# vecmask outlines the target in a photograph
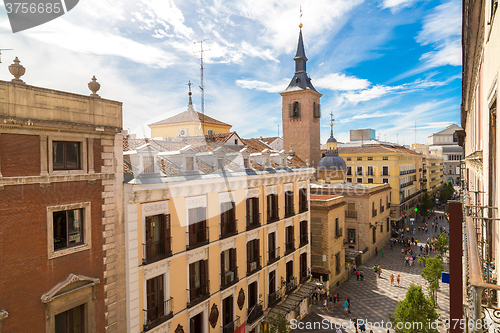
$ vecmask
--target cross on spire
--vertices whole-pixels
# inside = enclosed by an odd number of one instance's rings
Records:
[[[188,106],[190,110],[192,107],[192,98],[191,85],[194,84],[189,81],[191,80],[189,80],[187,85],[189,86],[189,91],[188,93],[189,99]]]
[[[335,120],[333,117],[333,112],[330,113],[331,119],[331,125],[330,123],[331,131],[331,138],[333,138],[333,123]]]
[[[302,28],[303,27],[302,20],[303,19],[301,19],[303,15],[303,12],[300,5],[299,9],[300,13],[299,20],[300,21],[299,24],[299,28]]]

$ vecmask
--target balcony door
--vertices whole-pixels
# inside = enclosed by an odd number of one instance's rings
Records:
[[[170,214],[159,214],[161,215],[150,216],[146,217],[146,256],[148,260],[153,259],[159,256],[164,255],[170,252],[170,241],[171,237],[170,218]]]
[[[228,325],[233,322],[234,319],[233,314],[233,296],[231,295],[223,300],[222,309],[223,326],[224,328]]]
[[[203,242],[207,240],[206,229],[206,207],[199,207],[197,208],[189,209],[189,245],[192,246]]]
[[[269,273],[269,294],[274,294],[272,293],[276,292],[276,270],[274,270]]]
[[[190,333],[203,333],[204,331],[203,326],[203,312],[202,312],[197,315],[191,318],[190,321]]]
[[[293,260],[290,260],[290,261],[286,263],[286,281],[287,283],[291,281],[293,277]]]
[[[258,298],[258,287],[257,282],[252,282],[248,287],[248,308],[249,310],[257,304]]]

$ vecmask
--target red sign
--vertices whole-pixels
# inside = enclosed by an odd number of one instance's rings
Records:
[[[233,332],[235,333],[245,333],[246,331],[246,321],[235,331]]]

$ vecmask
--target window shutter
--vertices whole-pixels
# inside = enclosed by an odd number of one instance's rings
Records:
[[[221,235],[224,230],[226,221],[225,220],[226,215],[225,211],[225,207],[226,208],[224,204],[221,204],[220,208],[221,208],[220,218],[221,228]]]
[[[274,210],[277,210],[278,208],[278,196],[279,195],[275,194],[273,196],[274,205],[273,206]],[[279,216],[279,211],[275,211],[274,215],[277,219]]]
[[[318,104],[318,118],[321,118],[321,104]]]
[[[188,212],[189,218],[189,222],[188,220],[189,226],[188,225],[189,236],[189,245],[195,244],[197,239],[196,236],[196,226],[197,210],[195,209],[190,209]]]
[[[247,245],[247,271],[251,270],[250,269],[251,253],[251,242],[248,242]]]
[[[163,220],[163,231],[164,235],[163,235],[165,240],[164,243],[165,249],[165,253],[169,253],[171,250],[171,243],[170,245],[171,239],[171,227],[170,222],[171,224],[170,218],[170,214],[164,214],[163,216],[162,214]]]
[[[256,239],[255,242],[254,253],[254,257],[257,262],[258,267],[260,267],[260,262],[259,258],[260,252],[260,239]]]
[[[201,215],[199,218],[201,219],[199,220],[203,222],[201,226],[201,228],[205,229],[207,224],[206,217],[206,207],[202,207],[198,209]]]
[[[220,261],[221,259],[221,264],[220,268],[221,272],[221,285],[225,286],[225,263],[224,252],[226,251],[222,251],[221,254]]]
[[[267,218],[268,222],[270,220],[271,212],[271,203],[272,195],[268,195],[267,198]]]
[[[235,249],[230,249],[230,256],[231,270],[233,271],[235,270],[237,266],[236,253],[236,249],[234,248]]]
[[[248,216],[252,215],[252,212],[250,210],[250,200],[252,199],[248,198],[246,200],[246,215]]]
[[[152,216],[148,216],[147,218],[146,216],[146,241],[147,243],[152,241],[152,224],[153,218]]]
[[[158,313],[158,317],[162,317],[165,313],[163,304],[165,300],[164,293],[164,283],[163,279],[164,275],[161,275],[157,277],[158,291],[157,299]]]

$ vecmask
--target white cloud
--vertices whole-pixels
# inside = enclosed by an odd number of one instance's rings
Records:
[[[345,91],[365,89],[371,84],[367,79],[360,79],[356,77],[352,76],[347,76],[344,74],[333,73],[328,75],[321,78],[315,79],[313,83],[317,88],[323,88],[332,90]]]
[[[461,54],[462,50],[460,42],[458,40],[446,43],[435,51],[425,53],[418,59],[426,63],[426,68],[433,67],[438,67],[447,65],[458,66],[462,65],[462,56]]]
[[[399,88],[395,87],[392,87],[380,85],[376,85],[368,89],[363,90],[356,92],[350,92],[342,94],[348,101],[355,104],[373,99],[378,98],[389,93]]]
[[[389,112],[383,113],[378,111],[373,113],[368,114],[368,113],[357,115],[351,118],[354,119],[361,119],[380,118],[385,117],[402,115],[402,113],[400,112]]]
[[[260,91],[265,91],[271,93],[276,93],[284,91],[286,89],[289,79],[283,79],[280,83],[272,84],[265,82],[257,80],[236,80],[236,84],[240,87],[246,89],[252,89]]]
[[[381,6],[383,9],[390,8],[392,13],[394,13],[403,8],[413,6],[414,3],[419,1],[421,0],[383,0]]]

